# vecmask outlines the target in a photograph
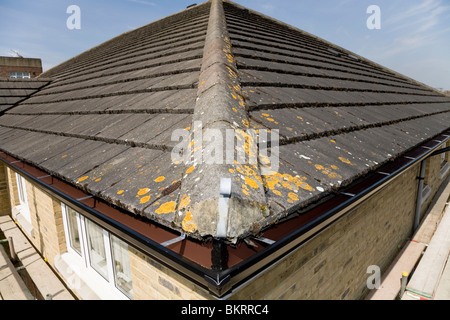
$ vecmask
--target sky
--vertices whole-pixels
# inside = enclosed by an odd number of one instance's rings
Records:
[[[450,90],[450,0],[252,0],[236,0],[235,2],[315,35],[395,71],[438,89]],[[116,36],[185,9],[197,0],[20,0],[0,0],[0,56],[14,56],[16,51],[25,57],[42,59],[44,71]],[[66,9],[73,4],[80,8],[81,29],[68,30],[66,22],[71,16]],[[380,7],[380,29],[369,29],[366,22],[374,14],[366,11],[371,4]]]

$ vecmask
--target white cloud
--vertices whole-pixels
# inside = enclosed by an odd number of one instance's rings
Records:
[[[396,32],[401,30],[405,33],[405,29],[413,35],[429,31],[434,27],[438,25],[442,18],[442,15],[448,11],[450,7],[443,5],[441,0],[425,0],[420,4],[409,8],[404,8],[404,11],[398,13],[394,16],[390,16],[383,24],[383,27],[388,29],[391,32]]]
[[[157,4],[156,3],[143,0],[129,0],[127,1],[132,2],[145,5],[153,6],[157,6]]]

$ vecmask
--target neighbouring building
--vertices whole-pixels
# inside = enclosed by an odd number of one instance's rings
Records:
[[[41,59],[34,58],[14,57],[0,57],[0,78],[23,79],[29,79],[34,78],[40,75],[43,71],[42,67],[42,63]]]
[[[378,265],[384,272],[423,217],[438,188],[449,177],[450,98],[431,88],[305,32],[229,1],[211,0],[112,39],[48,71],[34,80],[0,80],[0,98],[30,87],[21,101],[5,103],[0,112],[0,215],[11,215],[48,262],[80,299],[362,299],[367,293],[368,266]],[[230,131],[236,133],[230,148],[257,157],[257,163],[233,161],[205,161],[219,156],[228,142],[219,141]],[[204,160],[174,161],[172,151],[201,151]],[[190,134],[184,150],[172,135],[181,130]],[[260,140],[256,147],[249,129],[254,129]],[[203,132],[203,142],[191,138]],[[278,149],[279,169],[274,165]],[[279,142],[273,135],[279,129]]]

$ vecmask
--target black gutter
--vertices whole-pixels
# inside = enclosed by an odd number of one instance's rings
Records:
[[[431,147],[418,146],[415,150],[422,148],[426,150],[415,158],[411,158],[407,163],[369,187],[335,207],[329,210],[319,217],[276,242],[267,248],[233,267],[226,269],[218,267],[213,270],[207,269],[189,261],[167,248],[124,225],[71,197],[38,179],[20,168],[12,165],[4,159],[0,158],[5,164],[42,187],[52,196],[65,203],[74,205],[79,209],[79,213],[103,226],[132,245],[137,249],[153,258],[165,266],[207,290],[220,300],[247,281],[292,252],[310,239],[317,235],[331,224],[339,219],[366,199],[384,187],[394,179],[401,175],[406,170],[430,156],[442,153],[445,150],[434,151],[450,139],[450,132],[446,132],[446,138],[435,145]],[[219,251],[223,255],[222,244],[216,244]],[[383,171],[381,167],[377,172]],[[433,141],[428,141],[425,145]]]

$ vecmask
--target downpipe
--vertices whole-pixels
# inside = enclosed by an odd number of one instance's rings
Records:
[[[427,160],[429,159],[425,159],[421,162],[420,173],[418,178],[419,182],[417,196],[416,207],[414,223],[414,233],[418,230],[420,222],[420,213],[423,202],[423,196],[422,198],[424,183],[424,179],[425,179]]]

